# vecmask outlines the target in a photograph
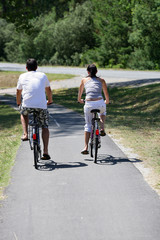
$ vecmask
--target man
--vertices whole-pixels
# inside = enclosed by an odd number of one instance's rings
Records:
[[[37,67],[37,63],[35,59],[28,59],[26,65],[27,72],[20,75],[17,85],[17,91],[16,95],[17,101],[17,105],[20,105],[21,121],[23,129],[23,135],[21,139],[24,141],[28,140],[28,115],[30,108],[38,109],[39,113],[42,130],[43,150],[43,155],[42,159],[45,160],[51,159],[48,153],[49,134],[48,125],[48,115],[47,105],[51,104],[52,102],[52,92],[51,90],[49,81],[47,77],[44,73],[36,71]],[[46,99],[46,94],[48,98],[48,102]],[[22,103],[21,100],[21,95],[22,97]]]

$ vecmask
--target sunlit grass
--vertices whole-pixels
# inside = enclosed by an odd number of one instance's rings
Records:
[[[10,107],[6,105],[0,104],[0,155],[0,199],[2,198],[2,194],[3,188],[7,186],[9,182],[10,176],[10,172],[11,168],[13,165],[17,150],[20,144],[20,135],[22,134],[22,130],[20,122],[20,118],[19,113]]]
[[[18,72],[14,71],[16,72],[11,71],[13,72],[7,71],[0,71],[0,88],[10,88],[15,87],[17,86],[17,82],[19,77],[23,72]],[[46,73],[47,76],[50,82],[53,81],[57,81],[61,80],[68,79],[75,77],[75,75],[69,74],[58,74]]]

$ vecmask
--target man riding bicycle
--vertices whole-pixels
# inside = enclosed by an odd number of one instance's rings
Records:
[[[52,92],[50,86],[49,80],[45,74],[41,72],[37,72],[37,61],[34,59],[28,59],[26,63],[26,68],[28,72],[21,74],[18,80],[17,87],[17,91],[16,95],[17,101],[17,105],[20,105],[21,121],[23,129],[23,135],[21,139],[24,141],[28,140],[28,114],[32,108],[39,112],[39,119],[40,125],[42,128],[43,152],[43,157],[40,159],[46,160],[50,159],[50,157],[48,153],[49,133],[48,124],[48,119],[49,113],[48,115],[47,105],[51,104],[52,102]],[[46,94],[48,98],[48,102],[46,99]],[[21,100],[21,95],[22,97],[22,103]]]

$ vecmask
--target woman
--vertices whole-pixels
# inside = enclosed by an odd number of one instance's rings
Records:
[[[97,68],[94,64],[90,64],[87,68],[88,73],[87,77],[82,79],[79,90],[78,97],[78,102],[83,103],[84,103],[84,99],[81,99],[83,93],[84,87],[86,95],[84,108],[85,122],[85,146],[83,150],[80,152],[83,154],[89,154],[88,147],[88,146],[91,130],[92,115],[91,110],[94,109],[99,109],[100,111],[100,122],[101,128],[100,133],[101,137],[106,135],[104,128],[104,124],[106,115],[106,104],[109,104],[109,95],[107,90],[107,86],[105,80],[96,76],[97,72]],[[102,89],[104,94],[105,100],[103,98],[102,93]]]

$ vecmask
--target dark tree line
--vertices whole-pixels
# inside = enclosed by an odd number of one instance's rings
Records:
[[[102,67],[117,68],[148,69],[160,69],[160,60],[159,56],[160,48],[160,1],[158,0],[71,0],[1,0],[0,3],[0,61],[25,62],[28,57],[34,57],[38,59],[39,63],[43,64],[62,65],[84,65],[93,62]]]

